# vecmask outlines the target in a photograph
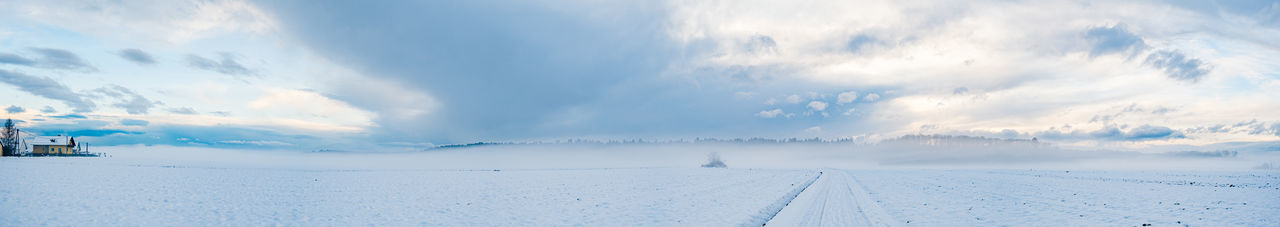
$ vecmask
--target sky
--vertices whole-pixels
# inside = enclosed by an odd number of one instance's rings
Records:
[[[27,132],[40,135],[69,134],[89,144],[291,149],[367,149],[410,150],[445,144],[484,141],[550,141],[574,138],[667,140],[701,138],[848,138],[870,142],[912,134],[945,134],[1040,140],[1070,146],[1123,149],[1280,141],[1280,60],[1280,1],[816,1],[396,1],[84,0],[0,1],[0,109]]]

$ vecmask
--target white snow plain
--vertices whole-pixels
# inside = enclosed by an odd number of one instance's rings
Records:
[[[1280,170],[1131,170],[927,169],[842,167],[838,168],[740,168],[742,163],[761,162],[769,158],[753,153],[722,152],[731,168],[691,168],[705,160],[705,152],[644,152],[596,151],[608,155],[578,152],[452,152],[373,154],[276,152],[194,151],[161,147],[135,147],[111,152],[111,158],[0,158],[0,226],[100,226],[131,225],[154,226],[368,225],[491,226],[771,226],[1077,226],[1140,226],[1147,223],[1162,226],[1269,226],[1280,221]],[[620,166],[629,168],[599,168],[603,166]]]
[[[188,226],[213,225],[250,226],[268,224],[297,225],[416,225],[439,226],[611,225],[700,226],[727,225],[761,225],[818,175],[815,171],[689,168],[534,170],[310,170],[295,169],[190,167],[167,165],[113,165],[90,158],[7,158],[0,162],[0,172],[14,174],[0,174],[0,226],[101,226],[105,225]]]

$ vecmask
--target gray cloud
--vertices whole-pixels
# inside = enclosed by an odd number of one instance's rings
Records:
[[[14,54],[10,53],[0,53],[0,63],[6,64],[10,64],[28,66],[34,66],[36,63],[36,61]]]
[[[170,108],[169,107],[168,112],[172,113],[177,114],[191,115],[198,114],[198,112],[192,108],[188,107],[181,107],[179,108]]]
[[[84,115],[78,114],[63,114],[65,115],[61,115],[49,116],[50,118],[63,119],[88,119],[88,117]]]
[[[879,40],[865,34],[860,34],[851,38],[847,45],[847,49],[852,52],[856,53],[860,53],[873,47],[880,44]]]
[[[125,109],[128,114],[145,114],[149,112],[149,109],[161,103],[157,101],[153,101],[127,88],[117,85],[111,85],[106,87],[96,89],[92,92],[108,96],[119,100],[118,102],[113,104],[113,106]]]
[[[1176,50],[1160,50],[1148,55],[1145,63],[1163,71],[1169,77],[1173,79],[1185,81],[1196,82],[1200,80],[1212,70],[1211,66],[1199,59],[1188,57]]]
[[[1132,128],[1110,124],[1100,129],[1092,131],[1085,131],[1075,130],[1067,132],[1051,128],[1049,130],[1033,133],[1033,135],[1042,138],[1056,140],[1074,141],[1083,140],[1097,140],[1130,141],[1165,140],[1179,138],[1187,138],[1183,132],[1163,126],[1143,125]]]
[[[9,64],[51,69],[66,70],[82,72],[88,73],[97,71],[97,69],[86,62],[77,55],[69,51],[51,48],[27,48],[40,57],[34,59],[11,53],[0,53],[0,64]]]
[[[66,70],[82,72],[97,72],[97,69],[72,52],[60,49],[48,48],[31,48],[29,49],[41,56],[37,62],[36,66],[44,68]]]
[[[1148,47],[1144,40],[1140,37],[1128,31],[1122,23],[1108,27],[1096,27],[1089,29],[1084,36],[1094,44],[1089,55],[1094,57],[1107,54],[1123,54],[1132,57],[1136,56]]]
[[[750,53],[758,55],[775,55],[779,53],[777,48],[777,44],[772,37],[762,35],[758,35],[752,37],[746,44],[745,49]]]
[[[145,52],[139,49],[133,48],[119,50],[117,54],[121,57],[125,59],[136,63],[140,65],[154,65],[156,62],[152,56]]]
[[[40,111],[43,113],[56,113],[57,111],[53,107],[49,106],[44,106]]]
[[[438,100],[441,106],[428,114],[406,118],[390,117],[405,104],[376,98],[377,91],[363,91],[351,88],[325,92],[327,96],[379,114],[377,128],[371,129],[377,139],[421,142],[425,140],[454,141],[496,140],[512,138],[623,134],[726,132],[749,126],[733,122],[756,121],[749,113],[759,112],[759,104],[724,102],[735,99],[728,83],[690,83],[681,76],[659,77],[686,56],[702,54],[682,51],[682,44],[666,36],[665,5],[653,2],[599,2],[561,9],[541,4],[552,2],[521,2],[501,4],[417,2],[411,3],[374,2],[370,3],[293,1],[270,1],[263,6],[275,13],[282,29],[303,45],[364,75],[424,93]],[[383,26],[388,20],[404,24],[395,28]]]
[[[257,72],[246,67],[242,64],[236,61],[235,56],[230,53],[219,53],[220,60],[215,60],[195,55],[188,55],[188,65],[194,68],[210,71],[233,76],[257,76]]]
[[[1128,31],[1122,23],[1108,27],[1096,27],[1089,29],[1084,36],[1093,43],[1090,53],[1091,58],[1108,54],[1120,54],[1132,58],[1142,54],[1145,50],[1150,49],[1142,37]],[[1197,82],[1210,72],[1213,68],[1202,60],[1187,56],[1176,50],[1158,50],[1147,54],[1144,64],[1149,65],[1164,72],[1170,78],[1183,81]]]
[[[73,108],[73,111],[79,113],[88,112],[92,112],[97,106],[83,95],[72,91],[66,86],[48,77],[38,77],[0,69],[0,81],[14,86],[21,90],[34,95],[60,101]]]
[[[1255,135],[1271,135],[1280,136],[1280,121],[1270,122],[1258,121],[1256,118],[1249,121],[1243,121],[1229,126],[1225,125],[1219,125],[1206,128],[1202,127],[1201,130],[1206,130],[1207,128],[1209,132],[1240,132]]]
[[[18,113],[22,113],[26,111],[26,109],[15,105],[12,105],[4,109],[6,112],[11,114]]]

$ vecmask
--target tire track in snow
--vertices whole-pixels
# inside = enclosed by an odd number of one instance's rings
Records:
[[[891,217],[871,199],[865,188],[847,173],[837,170],[825,170],[813,184],[798,196],[786,207],[765,225],[784,226],[890,226],[893,222]]]
[[[771,206],[768,207],[763,211],[768,215],[759,222],[755,222],[744,226],[753,226],[757,224],[762,226],[765,225],[780,213],[784,209],[792,203],[798,196],[806,191],[822,176],[822,172],[819,172],[818,176],[805,182],[802,186],[795,188],[798,189],[780,199]]]

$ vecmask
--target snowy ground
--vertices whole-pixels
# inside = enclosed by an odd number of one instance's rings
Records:
[[[1276,172],[1187,172],[1165,171],[1037,171],[1028,170],[965,171],[885,171],[865,170],[853,171],[825,170],[818,180],[767,224],[773,226],[888,226],[909,225],[932,226],[1142,226],[1148,224],[1159,226],[1268,226],[1280,222],[1280,175]]]
[[[276,153],[187,153],[173,156],[157,151],[119,152],[108,158],[0,158],[0,218],[0,226],[62,225],[85,226],[118,225],[373,225],[564,226],[568,225],[727,226],[936,226],[997,226],[1121,225],[1266,226],[1280,221],[1280,171],[1243,169],[1211,171],[1131,170],[915,170],[884,168],[851,170],[829,169],[735,169],[735,159],[728,159],[729,169],[673,167],[653,168],[595,168],[591,166],[658,166],[661,162],[696,167],[698,155],[685,159],[629,154],[579,158],[557,162],[554,153],[526,154],[524,161],[498,153],[372,154]],[[608,158],[635,156],[621,162]]]
[[[54,225],[92,226],[103,225],[161,225],[165,226],[282,224],[289,225],[480,225],[484,226],[547,225],[761,225],[817,176],[817,172],[789,170],[709,169],[701,168],[463,171],[421,170],[313,170],[96,165],[83,159],[32,158],[28,159],[4,159],[0,164],[0,172],[23,174],[0,174],[0,226]]]
[[[1140,226],[1145,223],[1160,226],[1266,226],[1280,223],[1280,171],[1052,171],[1006,170],[984,171],[967,170],[963,171],[847,171],[866,188],[870,197],[899,224],[934,226],[996,226],[1000,225],[1023,226]]]

